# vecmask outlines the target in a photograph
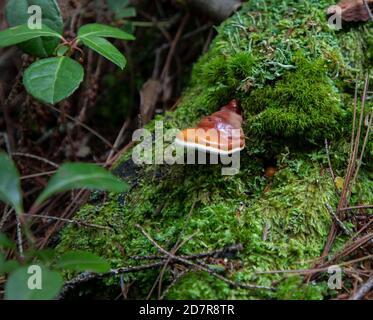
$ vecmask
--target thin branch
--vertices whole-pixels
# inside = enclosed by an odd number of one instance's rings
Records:
[[[93,134],[109,147],[111,148],[109,149],[115,149],[111,143],[105,138],[100,134],[91,128],[80,121],[71,116],[66,113],[66,118],[67,118],[72,121],[76,124],[82,127]],[[57,108],[52,105],[46,105],[55,111],[59,113],[61,113],[61,111]]]
[[[373,20],[373,15],[368,4],[366,0],[363,0],[365,7],[371,20],[372,22]]]
[[[114,155],[115,150],[117,150],[119,146],[123,136],[129,126],[131,122],[131,119],[126,119],[114,143],[113,147],[108,156],[105,165],[107,165],[111,162],[110,161]]]
[[[233,287],[239,288],[252,289],[258,289],[273,290],[274,288],[272,287],[255,285],[238,283],[224,277],[218,274],[210,269],[200,265],[194,263],[186,259],[181,258],[172,254],[164,249],[148,235],[144,229],[139,225],[135,225],[147,239],[162,253],[169,256],[174,260],[178,261],[184,265],[186,265],[200,271],[204,271],[217,278],[227,283]]]
[[[307,269],[286,270],[278,270],[262,271],[258,271],[254,273],[258,275],[265,274],[312,274],[323,272],[329,271],[328,270],[331,265],[335,265],[339,267],[341,267],[359,262],[368,260],[373,258],[373,255],[369,255],[364,257],[345,262],[343,262],[339,264],[334,264],[330,263],[323,267]]]
[[[338,195],[340,195],[340,193],[336,185],[335,180],[335,176],[331,161],[330,154],[329,145],[327,139],[325,139],[325,148],[328,162],[330,174],[331,174],[332,179],[335,190]]]
[[[22,237],[21,224],[19,217],[17,213],[15,213],[16,219],[16,223],[17,243],[18,247],[19,255],[21,258],[24,258],[24,252],[22,243],[23,243]]]
[[[59,168],[59,165],[45,158],[31,154],[27,153],[23,153],[15,152],[11,154],[13,155],[11,156],[25,157],[33,159],[38,160],[45,163],[50,165],[56,168]]]
[[[340,212],[347,211],[349,211],[361,209],[373,209],[373,205],[359,205],[361,206],[356,206],[343,208],[339,209]]]
[[[195,254],[191,255],[180,255],[179,257],[192,260],[205,258],[209,257],[216,258],[226,258],[234,256],[240,251],[243,250],[243,246],[240,244],[236,244],[234,245],[228,246],[222,249],[215,250],[204,253]],[[167,256],[163,255],[162,256],[156,255],[152,255],[148,256],[130,256],[131,259],[136,260],[160,260],[167,259]]]
[[[53,171],[50,171],[38,173],[33,174],[29,175],[21,176],[20,178],[21,180],[25,180],[34,178],[38,177],[47,176],[54,174],[58,171],[54,170],[51,170]]]
[[[364,298],[373,288],[373,275],[372,275],[365,284],[361,286],[359,290],[349,299],[351,300],[360,300]]]
[[[67,294],[81,284],[89,281],[95,279],[101,278],[105,276],[115,276],[123,274],[143,271],[151,269],[155,269],[163,266],[164,262],[157,262],[150,264],[130,267],[124,267],[110,270],[110,272],[103,274],[99,274],[92,272],[85,272],[80,274],[71,280],[66,282],[63,287],[57,299],[61,299],[65,298]]]
[[[57,217],[45,215],[33,214],[24,214],[24,216],[32,217],[37,218],[44,219],[48,219],[56,221],[61,221],[66,222],[71,224],[75,224],[79,226],[83,226],[97,228],[101,229],[112,230],[112,228],[105,226],[94,224],[89,223],[79,220],[74,220]]]
[[[173,280],[169,285],[163,292],[159,299],[159,300],[163,300],[167,295],[172,287],[174,287],[177,282],[186,274],[191,271],[188,269],[187,269],[178,273]]]
[[[330,213],[332,217],[338,225],[340,228],[346,235],[351,236],[352,236],[352,234],[347,228],[344,224],[338,217],[329,203],[327,203],[325,204],[327,208],[329,213]]]
[[[0,221],[0,230],[2,230],[4,225],[8,218],[14,210],[13,208],[8,209],[10,208],[7,205],[4,211],[3,215]]]
[[[364,139],[362,148],[355,173],[355,174],[352,181],[352,184],[353,186],[357,178],[362,162],[365,150],[368,140],[372,128],[373,112],[373,106],[369,117],[367,129]]]
[[[68,281],[64,284],[63,288],[60,293],[58,299],[64,299],[69,292],[77,287],[81,284],[89,281],[94,279],[98,279],[107,276],[115,276],[124,274],[129,273],[139,272],[151,269],[155,269],[160,268],[164,266],[164,261],[161,261],[143,265],[123,267],[111,270],[107,273],[103,274],[99,274],[91,272],[85,272],[80,274],[74,278]],[[206,253],[202,253],[193,255],[184,259],[195,259],[199,257],[203,257],[214,256],[215,251],[218,254],[225,252],[235,252],[236,249],[241,249],[242,245],[238,245],[229,247],[219,250],[213,251]],[[172,265],[180,263],[177,259],[171,259],[168,265]],[[229,250],[232,249],[232,251]]]

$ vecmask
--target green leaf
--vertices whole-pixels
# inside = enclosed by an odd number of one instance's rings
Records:
[[[0,248],[14,248],[15,246],[14,242],[9,239],[8,236],[3,233],[0,232]]]
[[[27,24],[30,17],[27,9],[32,5],[37,5],[41,7],[42,11],[42,23],[59,34],[62,34],[64,25],[62,17],[56,0],[9,0],[5,9],[7,21],[10,27],[12,27]],[[41,57],[47,57],[53,54],[55,49],[59,43],[58,39],[54,37],[50,38],[45,37],[41,38],[37,38],[23,43],[19,45],[22,50],[34,56]]]
[[[55,298],[58,294],[63,284],[63,279],[60,273],[49,270],[43,266],[40,266],[40,272],[30,269],[29,266],[20,268],[13,272],[9,277],[5,286],[5,299],[10,300],[49,300]],[[34,280],[39,274],[41,277],[41,288],[36,287],[32,286],[38,282]],[[31,284],[31,289],[29,288],[29,284]]]
[[[53,261],[57,254],[56,250],[55,250],[51,248],[47,248],[47,249],[38,250],[34,249],[26,251],[25,256],[25,260],[30,263],[36,261],[41,262],[46,265],[48,265]]]
[[[54,104],[68,97],[78,88],[84,77],[84,69],[79,63],[72,59],[67,57],[57,57],[55,58],[42,59],[32,64],[25,72],[23,82],[28,92],[33,96],[43,102],[47,103]]]
[[[70,47],[66,45],[61,45],[63,46],[59,46],[56,50],[55,52],[57,56],[63,56],[69,51]]]
[[[11,260],[5,261],[5,259],[0,257],[0,271],[0,275],[4,274],[8,274],[14,271],[20,267],[20,266],[19,262],[15,260]],[[2,262],[1,260],[2,258],[3,260]],[[0,254],[1,256],[1,252]]]
[[[114,12],[119,9],[125,8],[126,7],[130,5],[129,0],[107,0],[108,8],[113,12]]]
[[[123,70],[126,64],[126,60],[123,54],[113,45],[107,40],[103,38],[97,37],[87,37],[82,39],[83,44],[92,49],[106,58],[118,66]]]
[[[132,17],[136,16],[136,9],[133,7],[129,6],[129,0],[107,0],[109,10],[115,14],[116,19],[119,19]]]
[[[18,214],[22,214],[23,212],[22,192],[21,191],[19,175],[18,171],[14,164],[5,153],[0,153],[0,200],[12,206]]]
[[[72,270],[81,272],[84,271],[89,271],[99,273],[105,273],[110,271],[110,267],[109,263],[102,258],[94,254],[88,252],[82,251],[76,251],[72,252],[68,252],[62,255],[58,261],[57,260],[56,267],[65,270]]]
[[[40,204],[55,193],[62,192],[69,190],[82,188],[89,189],[105,190],[119,193],[127,190],[128,186],[125,182],[121,181],[111,173],[102,167],[93,164],[75,163],[68,163],[61,166],[55,175],[52,177],[47,186],[37,200],[37,203]]]
[[[78,32],[78,39],[81,40],[92,37],[106,37],[119,39],[124,40],[134,40],[135,38],[134,36],[123,31],[117,28],[106,25],[100,24],[88,24],[81,27]]]
[[[135,17],[137,14],[136,9],[133,7],[127,7],[129,8],[125,8],[116,12],[116,17],[120,19]]]
[[[136,10],[134,7],[130,7],[129,5],[129,1],[125,0],[126,1],[116,0],[107,0],[109,10],[115,14],[115,19],[120,19],[132,17],[136,16]]]
[[[57,33],[51,29],[46,26],[42,26],[42,29],[31,29],[26,25],[21,25],[16,27],[10,28],[0,32],[0,47],[5,47],[21,43],[27,40],[30,40],[39,37],[55,37],[60,38],[61,36]]]

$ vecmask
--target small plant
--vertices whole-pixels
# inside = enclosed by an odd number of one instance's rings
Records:
[[[6,15],[10,28],[0,32],[0,47],[18,45],[23,51],[40,59],[29,66],[24,73],[23,82],[27,91],[35,98],[45,103],[55,104],[70,96],[80,85],[84,77],[84,70],[81,64],[72,58],[75,52],[84,53],[78,45],[82,44],[90,48],[123,69],[127,63],[123,54],[105,38],[111,38],[125,40],[134,40],[134,36],[119,29],[107,25],[97,24],[89,24],[81,26],[75,38],[67,40],[63,36],[63,22],[58,5],[55,1],[38,0],[31,3],[40,7],[42,14],[40,28],[31,28],[28,22],[30,17],[27,11],[28,1],[11,0],[7,2]]]
[[[110,266],[104,259],[91,253],[83,251],[67,252],[58,257],[53,249],[41,250],[35,250],[31,234],[25,218],[19,174],[14,164],[5,153],[0,153],[0,200],[13,207],[27,237],[29,249],[21,254],[18,260],[6,260],[5,255],[1,249],[15,249],[16,245],[4,234],[0,234],[0,276],[9,275],[5,287],[5,298],[21,300],[36,299],[52,299],[56,297],[63,285],[62,270],[83,271],[90,271],[98,273],[104,273],[110,271]],[[93,164],[73,163],[68,163],[61,166],[50,180],[47,186],[30,209],[31,212],[54,194],[78,188],[94,189],[115,192],[124,192],[127,188],[127,184],[118,179],[105,169]]]

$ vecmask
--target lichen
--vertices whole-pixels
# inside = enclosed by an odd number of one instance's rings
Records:
[[[298,278],[288,278],[282,274],[268,273],[264,271],[306,268],[320,255],[331,223],[325,204],[336,206],[338,200],[328,170],[323,140],[329,137],[331,144],[331,156],[337,174],[343,176],[348,156],[355,75],[372,62],[371,57],[364,54],[371,31],[363,25],[353,27],[346,31],[335,32],[328,27],[324,12],[333,1],[287,1],[275,0],[269,5],[264,1],[250,1],[236,14],[221,25],[210,49],[195,65],[189,87],[185,92],[177,109],[155,119],[164,121],[165,128],[182,128],[196,123],[200,117],[215,111],[234,97],[241,101],[245,118],[246,149],[241,152],[241,166],[239,174],[232,176],[221,176],[221,165],[152,165],[141,167],[132,166],[130,151],[115,165],[115,172],[132,184],[131,192],[121,195],[107,195],[105,203],[87,203],[77,214],[77,218],[93,223],[111,226],[114,231],[104,231],[70,225],[63,230],[58,250],[77,249],[92,250],[106,258],[116,267],[140,263],[129,259],[131,255],[157,254],[156,248],[135,228],[136,223],[142,225],[159,244],[170,250],[180,236],[183,241],[194,235],[177,252],[183,254],[191,254],[220,248],[235,243],[241,243],[244,249],[233,262],[233,269],[223,272],[227,277],[237,281],[270,285],[275,281],[280,283],[278,291],[255,291],[233,288],[203,272],[189,272],[169,291],[168,298],[209,299],[293,298],[318,299],[328,293],[324,282],[306,290]],[[367,164],[372,156],[372,144],[370,143],[352,199],[356,203],[372,202],[373,198],[373,182]],[[124,276],[125,281],[136,280],[131,290],[133,297],[145,299],[160,271],[153,270]],[[264,168],[269,165],[277,167],[274,178],[264,178]],[[112,278],[104,280],[107,285],[116,285],[119,279]],[[170,274],[164,276],[164,287],[170,280]],[[154,121],[146,127],[154,131]],[[338,238],[339,243],[343,243],[343,238]],[[291,297],[287,291],[291,287]]]

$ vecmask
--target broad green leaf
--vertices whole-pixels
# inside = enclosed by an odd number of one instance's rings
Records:
[[[125,18],[132,17],[136,16],[136,10],[134,7],[130,7],[129,5],[129,1],[127,0],[107,0],[109,10],[114,13],[116,18],[119,19]]]
[[[134,36],[123,31],[117,28],[106,25],[100,24],[88,24],[81,27],[78,32],[78,39],[81,40],[92,37],[106,37],[119,39],[124,40],[134,40],[135,38]]]
[[[64,56],[69,50],[70,49],[69,46],[65,45],[61,45],[63,46],[59,46],[56,50],[55,52],[57,56]]]
[[[61,36],[56,32],[46,26],[42,26],[42,29],[31,29],[26,25],[21,25],[16,27],[10,28],[0,32],[0,47],[5,47],[21,43],[25,41],[40,37],[55,37],[60,38]]]
[[[43,102],[47,103],[54,104],[68,97],[78,88],[84,77],[84,69],[79,63],[72,59],[67,57],[58,57],[52,58],[42,59],[32,64],[25,72],[23,82],[28,92],[33,96]]]
[[[118,11],[116,14],[116,17],[120,19],[128,18],[133,17],[135,17],[137,14],[137,12],[135,8],[133,7],[129,7]]]
[[[23,212],[22,192],[21,191],[19,175],[18,171],[14,164],[5,153],[0,153],[0,200],[12,206],[18,214],[22,214]]]
[[[20,25],[27,24],[31,16],[28,12],[28,8],[32,5],[38,5],[42,10],[42,24],[45,25],[60,34],[62,34],[64,25],[62,17],[56,0],[9,0],[5,9],[7,21],[10,27],[14,27]],[[44,37],[42,38],[36,38],[25,42],[19,45],[22,50],[34,56],[41,57],[47,57],[53,54],[55,49],[59,43],[59,39],[52,37],[53,38]]]
[[[56,193],[80,188],[102,190],[121,193],[127,190],[128,186],[125,182],[121,181],[111,173],[105,169],[94,164],[74,163],[68,163],[61,166],[55,175],[50,180],[47,186],[37,200],[37,203],[40,204],[48,198]]]
[[[108,8],[113,12],[114,12],[119,9],[125,8],[126,7],[130,5],[129,0],[107,0]]]
[[[46,248],[48,249],[36,250],[37,249],[28,250],[25,254],[25,260],[30,263],[36,261],[41,262],[46,265],[50,264],[53,261],[57,254],[56,250],[55,250],[51,248]]]
[[[14,271],[20,267],[20,265],[18,261],[14,260],[5,260],[4,257],[1,257],[1,252],[0,255],[0,275],[4,274],[8,274]]]
[[[3,233],[0,232],[0,248],[14,248],[15,246],[14,242],[8,238],[8,236]]]
[[[73,252],[68,252],[62,255],[56,264],[56,267],[64,270],[85,271],[89,271],[99,273],[105,273],[110,271],[110,267],[109,263],[102,258],[94,254],[88,252],[82,251],[75,251]]]
[[[83,44],[92,49],[106,58],[118,66],[123,70],[126,64],[126,60],[123,54],[113,45],[107,40],[103,38],[99,37],[87,37],[82,39]]]
[[[58,294],[63,284],[63,279],[60,273],[48,270],[46,267],[36,265],[34,270],[32,266],[24,267],[18,269],[11,274],[8,279],[5,286],[5,299],[10,300],[47,300],[54,299]],[[38,279],[40,282],[41,286],[39,286]]]

